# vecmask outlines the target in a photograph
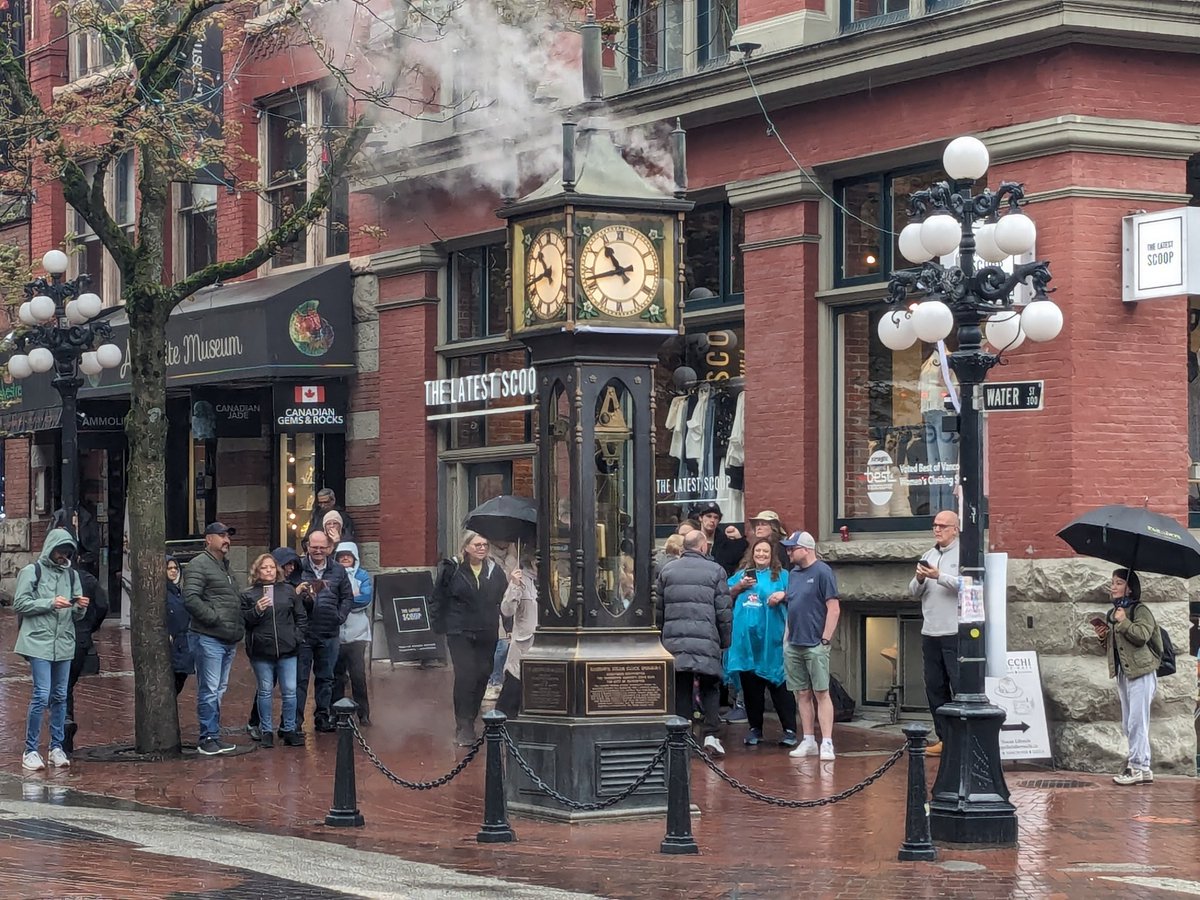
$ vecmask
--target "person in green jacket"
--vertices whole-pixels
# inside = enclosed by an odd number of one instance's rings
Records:
[[[198,752],[204,756],[234,751],[237,745],[220,740],[220,704],[226,689],[237,646],[245,634],[240,591],[231,572],[227,557],[234,530],[219,522],[212,522],[205,529],[205,549],[188,563],[183,576],[182,592],[184,605],[190,615],[191,646],[194,654],[197,684],[197,714],[199,725]]]
[[[85,616],[89,599],[82,594],[80,577],[70,566],[78,545],[69,531],[62,527],[48,531],[39,560],[26,566],[18,574],[13,606],[21,621],[14,651],[29,660],[33,680],[33,690],[29,705],[22,767],[32,771],[46,768],[39,751],[43,717],[48,705],[50,712],[49,764],[58,767],[70,766],[70,761],[64,749],[67,691],[71,663],[75,656],[75,621]]]

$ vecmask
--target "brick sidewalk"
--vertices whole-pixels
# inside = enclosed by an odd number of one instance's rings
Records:
[[[321,823],[331,798],[335,736],[309,734],[306,747],[258,751],[237,757],[195,758],[156,764],[79,762],[66,772],[25,776],[81,791],[233,822],[261,830],[329,841],[465,871],[613,897],[762,897],[1159,897],[1200,890],[1199,786],[1194,778],[1163,778],[1150,788],[1118,789],[1105,777],[1031,771],[1008,773],[1020,819],[1020,849],[1006,851],[943,851],[937,863],[900,864],[894,859],[903,835],[905,778],[902,765],[846,803],[814,810],[781,810],[743,798],[698,763],[693,768],[693,801],[703,812],[694,824],[700,857],[663,857],[657,851],[665,829],[662,820],[573,826],[514,818],[517,844],[484,846],[474,843],[482,812],[482,757],[447,788],[421,793],[393,787],[358,754],[358,797],[367,825],[364,829],[327,829]],[[449,670],[391,669],[385,664],[374,668],[369,742],[392,769],[409,780],[427,780],[448,771],[457,759],[452,743]],[[899,740],[890,735],[839,726],[837,762],[792,761],[775,745],[743,748],[740,729],[728,729],[724,767],[744,782],[772,794],[812,799],[846,789],[880,765]],[[105,673],[81,681],[77,695],[80,748],[131,739],[132,683],[127,634],[106,627],[99,638]],[[19,760],[29,686],[24,662],[6,650],[0,657],[0,772],[21,775]],[[239,653],[224,708],[223,724],[239,725],[252,699],[252,680],[245,657]],[[180,704],[185,740],[195,738],[194,685],[190,679]],[[0,615],[0,648],[12,647],[15,622],[8,611]]]

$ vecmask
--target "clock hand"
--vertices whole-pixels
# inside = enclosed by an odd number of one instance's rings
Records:
[[[630,279],[625,273],[631,270],[632,267],[622,267],[614,251],[611,246],[605,243],[604,248],[605,254],[613,264],[614,268],[610,274],[614,273],[621,275],[623,282],[628,283]]]
[[[600,278],[616,275],[621,276],[624,282],[629,283],[629,278],[626,273],[632,270],[632,266],[628,266],[622,267],[618,265],[616,268],[603,272],[591,274],[587,276],[590,280],[596,280]]]

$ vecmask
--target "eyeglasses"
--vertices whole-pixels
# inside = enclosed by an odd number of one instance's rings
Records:
[[[951,523],[934,523],[932,527],[935,530],[939,530],[951,528],[957,527]]]

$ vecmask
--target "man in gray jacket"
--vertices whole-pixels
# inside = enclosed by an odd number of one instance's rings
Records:
[[[700,700],[704,715],[704,746],[712,755],[723,756],[725,751],[717,735],[720,728],[719,690],[722,674],[722,650],[729,646],[731,636],[732,608],[726,573],[723,567],[707,556],[708,541],[703,531],[694,531],[684,536],[684,551],[680,557],[665,564],[657,577],[658,619],[662,632],[662,643],[675,659],[675,713],[691,722],[693,707],[693,680],[698,682]]]
[[[927,748],[928,755],[940,755],[942,748],[942,736],[936,710],[952,699],[959,683],[958,640],[959,518],[953,511],[944,510],[935,515],[933,527],[936,545],[925,553],[917,564],[916,573],[909,586],[912,595],[921,600],[923,617],[922,634],[922,647],[926,693],[939,739]]]
[[[212,522],[205,529],[205,550],[190,561],[183,574],[182,586],[183,602],[191,617],[190,639],[195,661],[197,681],[197,713],[199,724],[199,754],[206,755],[231,752],[237,747],[220,739],[220,704],[227,687],[231,667],[238,643],[243,639],[245,630],[239,590],[229,566],[227,555],[234,530],[219,522]]]

